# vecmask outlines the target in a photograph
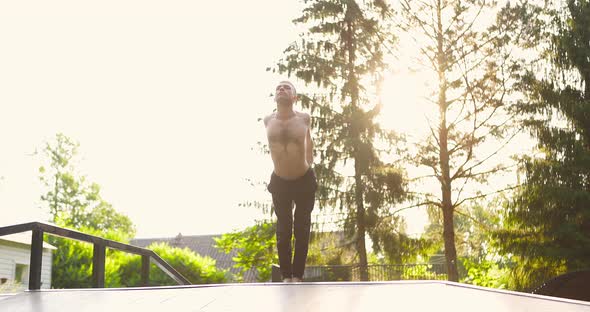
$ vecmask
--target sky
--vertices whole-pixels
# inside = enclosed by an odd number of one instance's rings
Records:
[[[272,170],[270,160],[252,149],[264,138],[264,127],[257,119],[272,111],[274,104],[270,95],[280,77],[265,71],[277,61],[288,44],[297,38],[297,32],[291,21],[299,13],[296,1],[278,0],[234,1],[140,1],[119,0],[98,2],[76,1],[5,1],[0,4],[0,102],[0,141],[2,145],[0,156],[0,225],[47,219],[40,207],[41,186],[38,180],[39,157],[30,156],[59,131],[79,142],[81,159],[78,169],[87,179],[100,185],[102,197],[131,218],[136,225],[138,237],[218,233],[251,225],[261,212],[254,208],[237,207],[240,202],[265,197],[264,191],[251,186],[246,179],[266,180]]]
[[[257,151],[256,144],[265,140],[261,118],[275,107],[271,95],[276,83],[285,77],[265,71],[279,60],[284,49],[297,38],[299,32],[291,21],[300,14],[301,4],[295,0],[205,1],[106,0],[98,2],[57,0],[53,1],[4,1],[0,3],[0,144],[0,225],[49,219],[39,199],[43,191],[38,176],[41,160],[35,151],[41,151],[46,141],[61,133],[79,142],[80,161],[77,169],[90,181],[101,185],[101,196],[135,223],[139,238],[224,233],[251,225],[263,215],[257,208],[239,205],[248,201],[268,202],[271,198],[260,185],[251,185],[249,181],[265,182],[273,171],[270,157]],[[421,95],[420,77],[399,73],[388,81],[383,121],[393,129],[418,134],[428,128],[419,126],[418,119],[423,118],[423,112],[415,107],[401,105]],[[424,216],[415,215],[412,231],[420,230]]]

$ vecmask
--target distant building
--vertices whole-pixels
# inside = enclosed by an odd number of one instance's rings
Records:
[[[179,233],[176,237],[166,238],[143,238],[131,240],[130,244],[136,246],[144,248],[156,242],[163,242],[167,243],[171,246],[181,248],[188,248],[197,254],[203,256],[207,256],[215,260],[217,268],[222,269],[226,269],[234,275],[239,275],[239,269],[234,268],[235,262],[231,259],[238,254],[235,250],[228,254],[221,252],[215,248],[215,243],[214,238],[220,238],[222,235],[201,235],[185,236]],[[252,270],[247,271],[243,279],[244,282],[257,282],[255,272]]]
[[[0,236],[0,288],[9,284],[16,285],[10,288],[24,289],[28,288],[30,264],[31,232],[27,232],[9,235]],[[52,251],[57,248],[45,242],[43,244],[43,251],[41,277],[41,289],[47,289],[51,288],[52,262]]]

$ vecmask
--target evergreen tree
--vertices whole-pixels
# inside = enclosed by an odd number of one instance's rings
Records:
[[[366,234],[371,235],[376,246],[381,242],[380,233],[389,233],[398,228],[399,218],[392,218],[379,222],[384,212],[394,203],[402,200],[405,195],[405,183],[403,171],[396,164],[384,162],[380,156],[380,144],[387,150],[387,145],[397,141],[398,137],[381,129],[374,119],[379,112],[380,106],[372,96],[377,91],[370,87],[376,85],[385,67],[383,57],[385,49],[393,43],[394,39],[387,24],[391,14],[390,8],[383,0],[365,1],[343,0],[308,0],[301,16],[293,22],[306,28],[300,39],[287,48],[276,69],[279,73],[286,73],[302,80],[309,86],[317,85],[317,93],[299,96],[303,107],[311,108],[314,133],[315,150],[319,160],[314,166],[320,183],[318,194],[320,207],[332,207],[344,212],[344,230],[355,242],[361,273],[361,280],[369,280],[367,267]]]
[[[506,229],[498,233],[499,245],[505,253],[512,254],[519,265],[514,277],[514,288],[523,289],[539,286],[544,280],[561,273],[590,267],[590,65],[590,2],[586,0],[569,0],[565,1],[549,2],[547,6],[535,8],[538,18],[551,20],[546,27],[538,30],[534,43],[544,48],[540,65],[546,70],[540,71],[533,68],[523,77],[520,88],[528,97],[517,106],[518,112],[527,116],[523,123],[538,140],[538,155],[523,157],[521,169],[524,175],[524,182],[511,203],[505,217]]]

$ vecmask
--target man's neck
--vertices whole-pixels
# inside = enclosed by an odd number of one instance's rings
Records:
[[[286,119],[291,117],[295,115],[295,110],[294,112],[292,104],[284,104],[278,103],[277,106],[277,117],[282,119]]]

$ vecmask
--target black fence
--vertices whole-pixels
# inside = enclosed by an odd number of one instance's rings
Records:
[[[442,264],[405,264],[401,265],[369,265],[363,268],[367,270],[369,281],[384,281],[407,280],[447,280],[447,274],[446,265]],[[349,281],[361,281],[361,275],[363,267],[359,265],[334,265],[330,266],[306,266],[303,281],[310,282],[326,282]],[[277,265],[273,266],[272,281],[281,281],[280,269]]]

